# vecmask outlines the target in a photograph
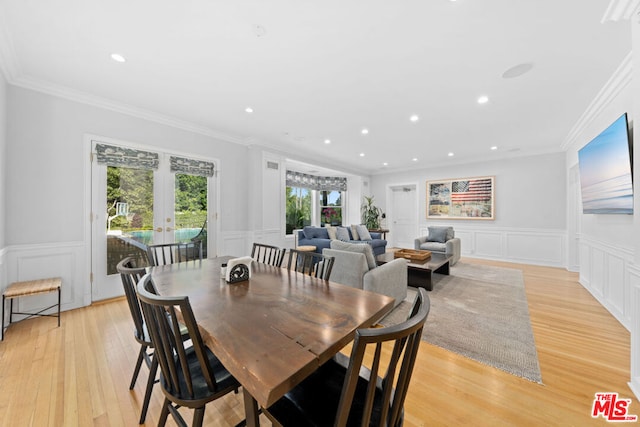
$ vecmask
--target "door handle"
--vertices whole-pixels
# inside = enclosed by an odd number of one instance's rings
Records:
[[[167,227],[166,226],[165,231],[169,232],[172,231],[172,228],[170,227]]]
[[[163,228],[161,227],[157,227],[155,231],[158,232],[162,232],[163,230]]]

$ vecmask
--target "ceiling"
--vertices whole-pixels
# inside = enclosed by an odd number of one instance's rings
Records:
[[[587,108],[631,50],[630,22],[602,22],[609,0],[456,0],[404,0],[400,3],[386,0],[315,1],[303,0],[168,1],[164,0],[59,0],[0,0],[0,67],[10,83],[133,114],[241,144],[263,146],[308,162],[335,169],[366,174],[559,151]],[[519,64],[532,64],[531,70],[517,77],[504,78],[502,73]],[[122,64],[111,59],[112,52],[126,57]],[[483,105],[476,101],[483,94],[490,99]],[[410,116],[416,114],[420,119],[412,123]]]

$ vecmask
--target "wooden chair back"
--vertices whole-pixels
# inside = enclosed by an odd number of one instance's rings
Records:
[[[136,288],[137,284],[146,272],[145,268],[137,268],[135,265],[135,257],[130,256],[123,259],[117,264],[116,269],[120,275],[129,308],[135,327],[135,336],[137,341],[150,346],[149,336],[145,336],[144,321],[140,305],[136,292]]]
[[[266,264],[278,267],[281,267],[283,261],[285,256],[286,249],[277,247],[275,246],[257,243],[253,243],[252,251],[250,256],[257,262]]]
[[[295,249],[291,249],[289,255],[287,269],[299,272],[325,280],[330,280],[331,273],[336,257],[323,255],[316,252],[300,251]]]
[[[203,256],[203,244],[202,240],[196,240],[191,242],[150,245],[147,248],[147,255],[150,266],[158,266],[194,260],[202,260]]]

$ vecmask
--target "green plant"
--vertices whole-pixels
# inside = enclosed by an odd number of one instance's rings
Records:
[[[369,229],[379,229],[380,224],[379,222],[382,211],[380,208],[374,205],[374,196],[364,196],[364,202],[361,207],[362,219],[362,223]]]

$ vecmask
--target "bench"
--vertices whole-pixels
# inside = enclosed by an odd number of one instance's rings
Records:
[[[14,282],[4,290],[2,301],[2,326],[1,339],[4,340],[4,331],[12,322],[12,318],[13,314],[28,315],[24,320],[34,316],[46,316],[58,318],[58,328],[60,325],[60,312],[61,290],[61,278],[49,278],[18,282]],[[28,296],[52,292],[58,291],[58,302],[35,313],[13,312],[13,299],[24,296]],[[5,327],[5,317],[4,313],[5,309],[5,303],[8,298],[10,301],[10,311],[9,324]],[[43,312],[57,306],[57,314],[43,314]]]

